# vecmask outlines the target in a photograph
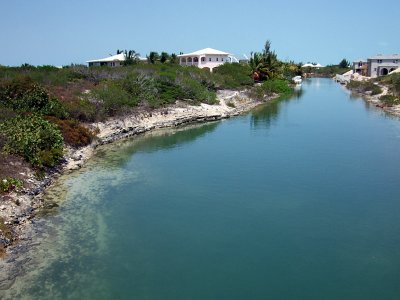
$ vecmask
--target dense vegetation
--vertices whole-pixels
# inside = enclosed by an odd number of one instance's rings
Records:
[[[293,62],[283,62],[279,60],[275,51],[271,50],[271,42],[267,40],[262,51],[258,52],[251,53],[251,57],[249,63],[254,81],[262,81],[274,79],[281,79],[290,80],[292,77],[304,74],[301,68],[301,64],[297,64]]]
[[[216,93],[217,89],[249,89],[255,97],[261,99],[267,95],[279,93],[287,93],[290,89],[285,79],[302,73],[298,64],[280,62],[267,41],[263,52],[253,54],[250,64],[235,63],[221,65],[211,72],[194,67],[183,67],[177,64],[177,56],[173,54],[152,52],[147,56],[147,63],[140,62],[138,53],[133,50],[117,51],[125,55],[126,61],[123,67],[118,68],[104,67],[88,67],[80,65],[74,65],[58,68],[51,66],[40,66],[36,67],[26,64],[19,67],[0,67],[0,160],[7,163],[20,156],[32,166],[40,170],[57,165],[63,155],[64,144],[74,148],[88,145],[95,136],[83,123],[100,121],[139,110],[150,110],[174,103],[178,100],[194,104],[202,103],[217,104]],[[0,180],[7,177],[6,183],[12,182],[9,188],[15,185],[5,168],[0,168]],[[254,87],[254,79],[263,83]]]

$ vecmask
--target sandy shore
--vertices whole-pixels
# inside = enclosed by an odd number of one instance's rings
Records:
[[[34,216],[42,207],[50,208],[58,204],[44,201],[43,192],[63,173],[78,169],[92,156],[98,146],[104,144],[159,128],[173,127],[196,123],[214,121],[238,115],[276,97],[272,97],[263,101],[254,100],[249,98],[245,91],[234,91],[224,90],[217,93],[219,104],[213,105],[201,104],[197,106],[189,105],[184,102],[179,102],[166,108],[162,108],[147,112],[133,114],[97,123],[90,124],[90,127],[98,129],[97,137],[91,145],[78,149],[66,149],[65,162],[51,173],[40,180],[33,174],[26,174],[28,186],[17,193],[15,192],[5,195],[0,206],[0,215],[8,229],[8,234],[0,234],[0,245],[6,249],[4,255],[6,263],[8,258],[16,255],[19,251],[20,241],[27,241],[31,239],[31,233],[28,226],[34,221]],[[0,277],[0,289],[3,284]],[[0,270],[5,267],[1,264]]]

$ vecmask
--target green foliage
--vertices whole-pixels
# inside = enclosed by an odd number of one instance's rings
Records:
[[[400,96],[400,73],[395,73],[385,76],[378,77],[377,80],[389,86],[389,89],[394,95],[399,96]]]
[[[125,91],[118,82],[109,80],[108,80],[101,83],[96,89],[92,91],[91,95],[95,101],[100,101],[102,105],[101,107],[108,116],[112,116],[117,114],[119,112],[123,111],[124,107],[129,106],[134,106],[136,103],[136,101],[132,99],[128,92]]]
[[[233,63],[226,63],[213,69],[213,73],[218,76],[220,74],[219,81],[221,82],[221,86],[225,88],[229,88],[233,89],[238,88],[245,86],[249,86],[253,84],[253,80],[250,75],[252,71],[249,65],[245,64]]]
[[[252,70],[253,76],[254,81],[259,81],[266,80],[276,78],[281,74],[281,62],[277,58],[276,53],[270,49],[271,43],[269,40],[267,40],[264,47],[263,51],[259,52],[251,53],[251,57],[249,63]]]
[[[8,192],[13,190],[21,188],[23,185],[23,183],[21,179],[10,177],[6,177],[4,178],[0,178],[0,192],[5,193],[3,192]]]
[[[170,57],[168,53],[164,52],[162,52],[160,58],[160,62],[162,63],[166,63],[167,61],[167,59],[168,61]]]
[[[9,153],[21,155],[29,162],[33,165],[38,167],[47,166],[53,167],[62,156],[63,146],[63,139],[57,127],[45,120],[40,115],[30,115],[26,116],[18,116],[8,120],[1,124],[0,125],[0,134],[5,138],[5,143],[4,150]]]
[[[348,88],[359,93],[364,93],[368,92],[372,95],[377,95],[382,93],[382,89],[376,84],[375,84],[371,81],[359,81],[351,80],[347,85]]]
[[[48,116],[52,116],[56,117],[60,119],[65,119],[69,117],[69,115],[64,105],[62,105],[60,101],[59,102],[57,98],[52,97],[43,108],[40,112]]]
[[[348,68],[350,66],[350,62],[348,61],[344,58],[343,58],[338,65],[340,68]]]
[[[400,103],[400,98],[393,95],[391,95],[387,94],[389,95],[384,95],[379,98],[384,104],[388,106],[399,105]]]
[[[286,62],[282,63],[282,75],[284,79],[290,80],[294,77],[297,76],[301,76],[303,75],[302,64],[297,64],[291,61],[292,62]]]
[[[16,78],[9,82],[6,82],[0,85],[0,103],[6,107],[8,107],[16,111],[27,112],[39,112],[48,115],[52,115],[61,118],[65,118],[69,116],[62,104],[55,98],[51,98],[47,90],[40,85],[33,82],[31,78],[27,77],[19,77],[21,78]]]
[[[99,119],[100,108],[100,104],[98,103],[93,103],[88,99],[83,97],[82,99],[78,99],[78,100],[65,103],[65,108],[69,116],[74,119],[84,122],[93,122]]]
[[[177,64],[179,61],[177,55],[174,53],[173,52],[170,56],[170,58],[169,62],[172,64]]]
[[[256,86],[250,90],[250,97],[261,100],[265,98],[267,96],[271,96],[275,94],[289,94],[293,92],[292,88],[291,88],[286,80],[276,79],[272,79],[274,80],[269,80],[262,83],[257,86]]]
[[[154,64],[160,59],[160,55],[157,53],[159,52],[151,51],[147,57],[149,63]]]
[[[117,54],[124,53],[125,59],[124,63],[122,64],[126,66],[135,64],[139,63],[140,59],[139,61],[140,54],[138,53],[134,50],[124,50],[123,52],[119,50],[117,50]]]

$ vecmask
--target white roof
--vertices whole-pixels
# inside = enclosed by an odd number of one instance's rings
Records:
[[[301,66],[304,67],[317,67],[315,68],[324,67],[322,65],[318,63],[314,65],[315,64],[308,63]]]
[[[209,55],[230,55],[229,53],[218,50],[211,48],[206,48],[190,53],[178,55],[178,57],[189,56]]]
[[[378,55],[377,55],[369,57],[368,59],[400,59],[400,54],[384,55],[380,55],[382,54]]]
[[[105,58],[92,60],[86,61],[86,63],[93,62],[104,62],[121,61],[125,61],[125,58],[124,53],[119,53],[121,54],[118,54],[111,56]]]

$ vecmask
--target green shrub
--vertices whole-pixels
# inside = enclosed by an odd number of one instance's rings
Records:
[[[291,88],[286,80],[278,79],[272,79],[270,80],[264,81],[263,83],[252,88],[249,92],[249,97],[260,100],[262,100],[267,96],[271,96],[275,94],[289,94],[293,92],[292,88]]]
[[[372,96],[373,95],[377,95],[382,93],[382,90],[378,85],[371,81],[357,81],[351,80],[347,85],[348,88],[357,92],[361,93],[370,92]]]
[[[23,183],[21,179],[10,177],[6,177],[4,178],[0,178],[0,192],[8,192],[22,187],[23,185]]]
[[[246,64],[234,63],[226,63],[213,69],[213,73],[217,75],[222,75],[218,78],[221,82],[221,87],[226,88],[231,88],[233,89],[252,85],[254,82],[250,75],[251,75],[251,70],[250,66]]]
[[[291,92],[292,90],[289,86],[287,81],[285,80],[278,79],[274,79],[272,80],[268,80],[262,83],[262,88],[265,93],[265,94],[269,95],[276,94],[286,94]]]
[[[124,110],[124,107],[130,106],[134,106],[136,104],[136,100],[132,98],[130,94],[122,88],[120,84],[116,82],[108,80],[99,85],[96,89],[92,91],[92,95],[96,101],[100,101],[104,110],[108,116],[112,116]]]
[[[41,113],[48,116],[52,116],[56,117],[60,119],[65,119],[69,117],[69,115],[66,109],[62,103],[57,100],[59,99],[52,97],[54,98],[50,98],[46,106],[41,109]]]
[[[4,150],[9,153],[17,154],[22,156],[33,165],[38,167],[47,166],[53,167],[62,156],[63,146],[63,139],[61,134],[57,127],[45,120],[40,115],[30,115],[28,116],[18,116],[12,119],[6,121],[0,125],[0,133],[5,139],[5,143]]]
[[[99,102],[97,105],[94,103],[90,102],[90,100],[86,98],[83,98],[76,101],[73,101],[65,103],[65,106],[66,110],[70,117],[78,120],[84,122],[93,122],[97,120],[102,118],[100,115],[101,111],[100,108],[101,104]]]
[[[390,106],[396,105],[400,104],[400,98],[397,97],[393,95],[384,95],[379,98],[385,105]]]

